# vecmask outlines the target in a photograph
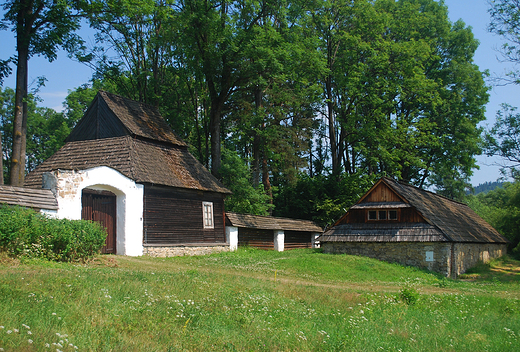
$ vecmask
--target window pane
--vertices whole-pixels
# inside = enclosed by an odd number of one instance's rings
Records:
[[[369,211],[368,212],[368,219],[371,220],[377,220],[377,212],[375,210],[371,210]]]
[[[397,211],[395,210],[391,210],[388,212],[389,220],[397,220]]]
[[[211,202],[203,202],[203,224],[204,228],[214,228],[213,219],[213,203]]]
[[[386,211],[380,211],[378,212],[379,218],[378,216],[379,220],[385,220],[387,219],[387,215]]]

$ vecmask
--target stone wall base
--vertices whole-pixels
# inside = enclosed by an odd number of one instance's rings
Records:
[[[455,278],[476,264],[480,261],[485,263],[492,259],[502,256],[506,254],[506,244],[453,243],[443,242],[324,242],[322,246],[324,253],[332,253],[356,255],[369,257],[393,263],[397,263],[403,265],[423,268],[440,273],[445,276]]]
[[[184,245],[168,246],[144,246],[143,251],[143,255],[148,255],[154,257],[162,257],[185,256],[204,255],[223,252],[230,251],[230,246],[223,244],[224,245],[200,246]]]

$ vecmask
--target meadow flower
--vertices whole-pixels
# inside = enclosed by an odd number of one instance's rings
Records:
[[[28,338],[28,343],[31,344],[33,343],[33,340],[29,339]]]

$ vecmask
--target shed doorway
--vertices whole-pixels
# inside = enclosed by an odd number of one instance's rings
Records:
[[[82,219],[94,221],[99,223],[107,230],[107,236],[105,244],[101,251],[103,253],[116,254],[116,201],[117,197],[114,193],[107,191],[100,191],[89,189],[83,189],[82,194]]]

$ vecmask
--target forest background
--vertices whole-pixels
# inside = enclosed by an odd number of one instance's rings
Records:
[[[22,142],[27,162],[16,164],[17,124],[18,89],[2,88],[0,110],[4,180],[18,180],[61,147],[65,139],[100,88],[157,107],[175,132],[189,143],[191,152],[234,193],[226,201],[227,211],[311,219],[324,226],[334,221],[381,176],[393,177],[457,200],[465,200],[477,156],[483,151],[513,158],[513,167],[504,171],[515,178],[515,149],[501,142],[519,137],[504,135],[518,119],[514,107],[504,106],[494,127],[486,132],[480,127],[488,98],[487,72],[481,72],[472,60],[479,43],[463,21],[450,22],[445,3],[431,0],[316,0],[284,1],[146,0],[30,1],[8,0],[4,5],[3,29],[16,29],[20,16],[35,18],[26,34],[26,60],[20,60],[21,55],[0,61],[2,78],[37,54],[53,60],[59,47],[67,50],[72,58],[93,68],[92,81],[69,92],[62,112],[38,106],[38,81],[24,99],[28,137]],[[520,192],[515,182],[502,189],[504,194],[491,200],[483,196],[466,199],[474,207],[494,216],[486,219],[512,240],[513,249],[518,243]],[[503,16],[518,10],[518,1],[490,1],[491,30],[505,37],[511,24]],[[82,23],[96,31],[95,43],[86,43],[76,33]],[[516,46],[503,47],[503,54],[516,61]],[[517,77],[512,73],[505,78],[516,84]]]

